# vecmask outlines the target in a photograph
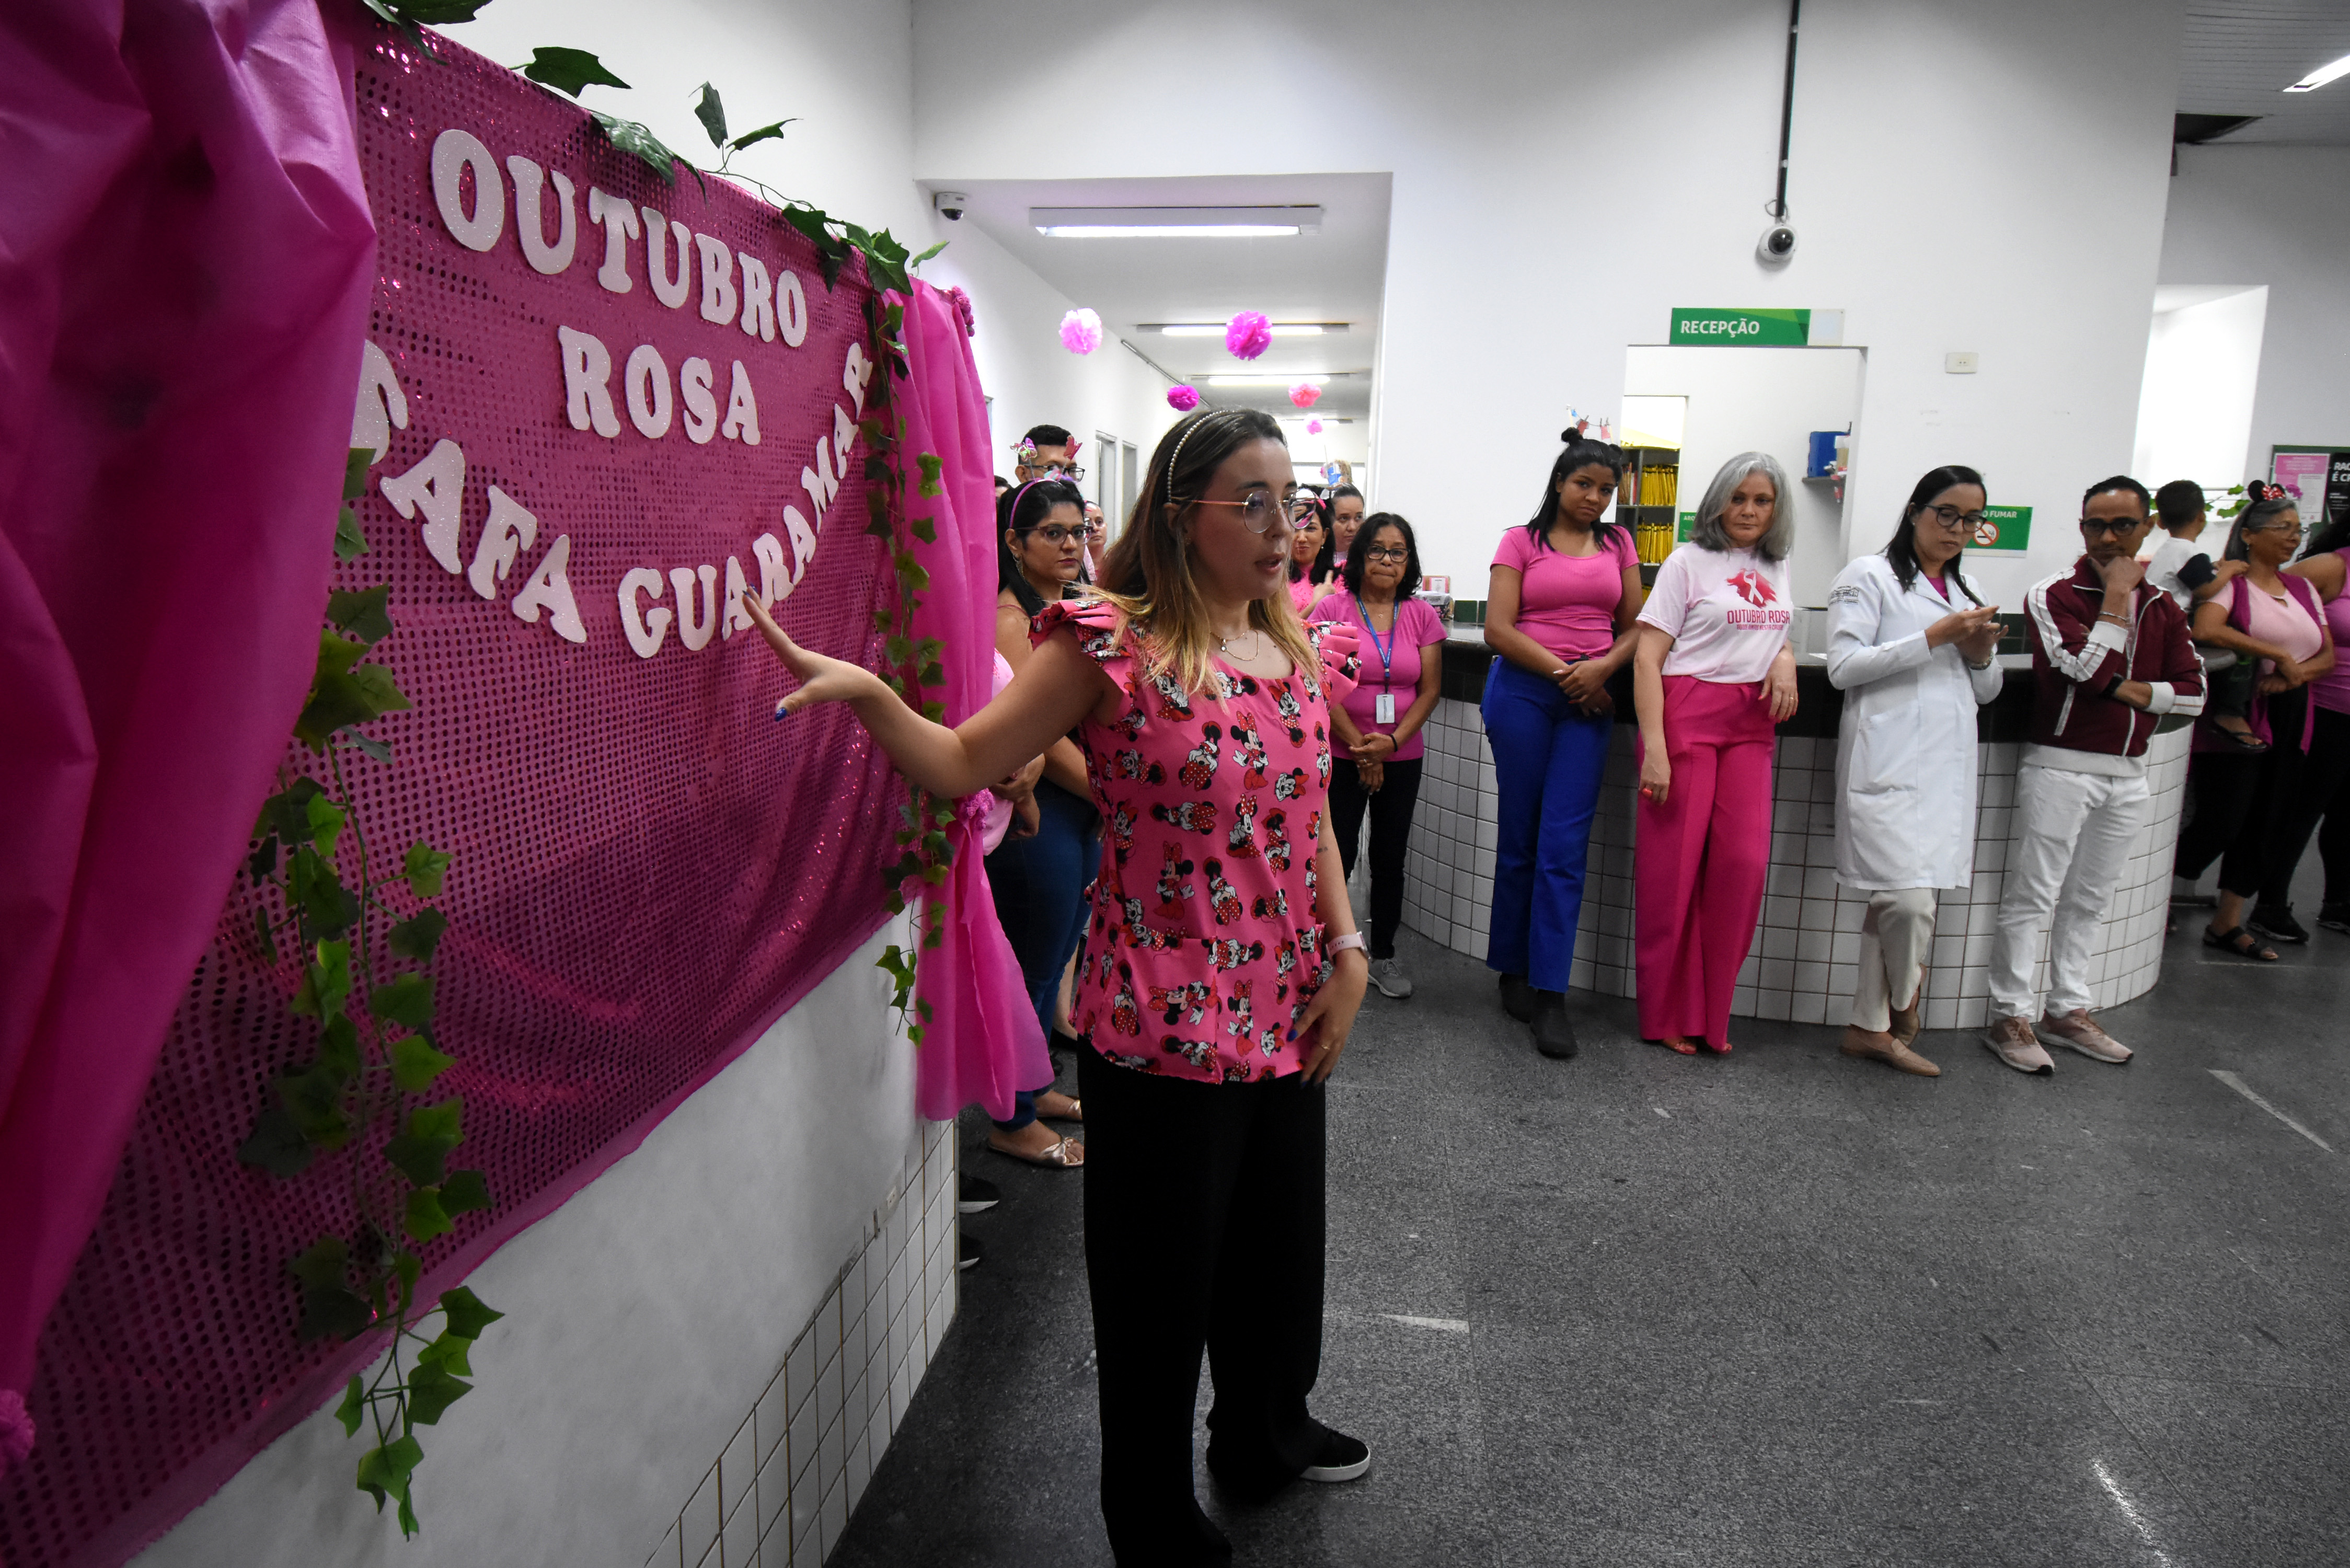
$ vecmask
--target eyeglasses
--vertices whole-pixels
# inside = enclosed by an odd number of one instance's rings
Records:
[[[2254,534],[2277,533],[2284,541],[2298,544],[2303,536],[2303,529],[2297,524],[2288,529],[2273,524],[2269,526],[2245,530],[2246,535]]]
[[[1399,563],[1408,563],[1409,553],[1407,548],[1378,546],[1363,552],[1366,562],[1382,561]]]
[[[1071,483],[1080,482],[1085,478],[1087,471],[1082,465],[1072,463],[1066,464],[1051,463],[1038,466],[1035,471],[1036,477],[1043,479],[1057,479]]]
[[[2094,535],[2119,535],[2144,524],[2148,519],[2142,517],[2126,517],[2105,519],[2085,517],[2080,520],[2080,525],[2085,533]]]
[[[1198,500],[1193,504],[1238,507],[1242,522],[1252,533],[1263,535],[1268,532],[1275,521],[1284,517],[1284,505],[1280,499],[1266,491],[1257,491],[1243,499],[1236,501]]]
[[[1042,538],[1055,547],[1074,539],[1082,539],[1089,536],[1092,531],[1082,525],[1073,528],[1059,524],[1045,524],[1034,527],[1027,531],[1031,536]]]
[[[1928,505],[1920,508],[1918,515],[1920,519],[1933,519],[1945,530],[1955,531],[1961,529],[1971,532],[1979,529],[1986,520],[1983,511],[1961,512],[1959,508],[1949,505]]]

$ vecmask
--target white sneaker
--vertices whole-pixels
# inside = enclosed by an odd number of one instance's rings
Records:
[[[1370,967],[1370,977],[1373,984],[1387,997],[1399,1000],[1409,998],[1413,992],[1413,983],[1402,970],[1398,960],[1391,958],[1373,961]]]

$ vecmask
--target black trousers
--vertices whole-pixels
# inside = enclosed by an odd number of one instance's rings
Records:
[[[1209,1458],[1221,1480],[1268,1490],[1295,1478],[1310,1462],[1325,1433],[1305,1408],[1321,1358],[1325,1241],[1325,1089],[1296,1075],[1249,1084],[1213,1084],[1157,1076],[1115,1065],[1087,1048],[1077,1053],[1088,1138],[1084,1177],[1085,1246],[1095,1327],[1102,1449],[1101,1506],[1114,1555],[1121,1568],[1211,1562],[1192,1489],[1192,1425],[1202,1346],[1210,1360],[1215,1393]]]
[[[2279,908],[2290,903],[2293,877],[2309,840],[2322,818],[2327,826],[2320,846],[2326,874],[2324,898],[2327,904],[2350,898],[2350,714],[2320,707],[2315,713],[2310,751],[2299,763],[2296,779],[2276,800],[2276,813],[2265,849],[2259,903]]]
[[[1401,916],[1406,849],[1421,775],[1422,759],[1387,762],[1381,788],[1375,794],[1365,792],[1356,767],[1343,757],[1335,762],[1330,790],[1332,825],[1347,877],[1352,877],[1358,834],[1367,806],[1369,814],[1370,956],[1375,959],[1391,958]]]
[[[2244,898],[2260,898],[2285,848],[2279,835],[2290,803],[2299,798],[2307,759],[2300,749],[2307,695],[2304,688],[2271,696],[2266,706],[2272,736],[2271,747],[2262,753],[2220,751],[2195,753],[2189,766],[2195,815],[2178,837],[2173,867],[2178,877],[2199,877],[2216,857],[2220,859],[2220,888]],[[2306,827],[2282,868],[2282,880],[2287,886],[2307,834]]]

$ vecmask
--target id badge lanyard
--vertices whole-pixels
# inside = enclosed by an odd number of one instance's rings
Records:
[[[1382,691],[1374,697],[1374,723],[1391,725],[1397,722],[1391,682],[1391,665],[1396,639],[1399,635],[1401,603],[1399,599],[1396,605],[1395,619],[1386,642],[1382,644],[1366,607],[1357,603],[1358,615],[1378,654],[1382,664]]]

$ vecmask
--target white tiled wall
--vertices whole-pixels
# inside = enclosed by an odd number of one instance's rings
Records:
[[[1865,896],[1839,888],[1834,872],[1834,739],[1781,738],[1775,765],[1773,861],[1761,922],[1732,1003],[1734,1015],[1842,1025],[1854,984]],[[1498,823],[1493,767],[1476,704],[1446,699],[1427,725],[1426,763],[1406,867],[1404,920],[1413,929],[1481,961],[1485,955]],[[1988,1013],[1986,966],[2007,849],[2019,744],[2003,742],[1981,746],[1974,886],[1942,898],[1925,991],[1927,1028],[1981,1027]],[[2189,731],[2156,736],[2147,754],[2152,805],[2112,903],[2091,972],[2098,1008],[2144,994],[2158,979],[2167,916],[2171,854],[2184,800]],[[1572,984],[1618,997],[1633,995],[1634,732],[1617,725],[1592,836]]]
[[[813,1568],[829,1557],[951,1323],[957,1306],[957,1151],[952,1123],[922,1123],[889,1200],[872,1215],[865,1241],[811,1320],[792,1337],[764,1389],[746,1390],[742,1420],[647,1562],[660,1568]]]

